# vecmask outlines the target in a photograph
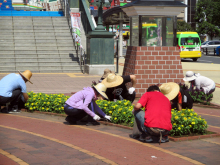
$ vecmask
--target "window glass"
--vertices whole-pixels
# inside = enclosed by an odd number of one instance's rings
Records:
[[[167,19],[166,17],[166,46],[173,46],[173,36],[174,38],[173,33],[173,18],[172,17],[168,17]]]
[[[208,45],[214,45],[214,42],[209,42]]]
[[[132,33],[131,36],[132,34],[131,41],[131,46],[139,46],[139,18],[138,20],[139,16],[134,16],[130,19],[132,19],[131,32]]]
[[[189,37],[187,38],[181,38],[181,45],[198,45],[200,42],[199,38],[195,37]]]
[[[215,42],[216,45],[220,44],[220,42],[218,41]]]

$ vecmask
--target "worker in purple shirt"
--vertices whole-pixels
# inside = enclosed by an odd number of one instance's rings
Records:
[[[76,122],[80,120],[83,118],[88,115],[88,121],[87,125],[98,125],[100,124],[96,121],[101,119],[97,114],[96,116],[96,112],[98,113],[106,119],[110,120],[111,118],[111,116],[106,115],[99,107],[95,102],[96,99],[97,101],[97,97],[101,97],[104,99],[108,99],[107,95],[105,93],[106,89],[107,89],[104,84],[100,83],[98,83],[98,84],[92,87],[88,87],[82,88],[84,89],[80,91],[71,96],[65,103],[64,108],[64,112],[68,115],[65,120],[70,124],[73,125],[78,123]]]

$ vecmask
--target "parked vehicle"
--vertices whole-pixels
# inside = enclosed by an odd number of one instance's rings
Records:
[[[201,46],[203,52],[215,52],[217,47],[220,46],[220,41],[218,40],[211,40],[213,41],[208,41],[204,42]]]
[[[177,42],[180,52],[180,58],[190,58],[194,60],[192,61],[197,61],[197,59],[201,57],[201,41],[199,36],[197,32],[177,32]]]

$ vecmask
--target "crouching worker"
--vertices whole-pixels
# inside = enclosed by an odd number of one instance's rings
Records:
[[[92,87],[88,87],[82,88],[84,89],[80,91],[71,96],[65,103],[64,108],[64,112],[68,115],[65,120],[70,124],[75,125],[73,124],[77,124],[77,121],[81,120],[83,118],[88,115],[88,121],[87,125],[98,125],[100,124],[96,121],[101,119],[100,118],[95,112],[98,112],[100,115],[109,120],[111,119],[111,116],[106,115],[98,106],[95,102],[95,101],[97,98],[98,97],[103,97],[106,99],[108,99],[107,95],[105,94],[106,88],[104,84],[98,83],[98,84]]]
[[[18,70],[19,74],[12,73],[7,75],[0,80],[0,105],[6,105],[6,107],[2,109],[1,108],[1,112],[6,113],[19,113],[21,108],[24,108],[24,105],[25,103],[28,99],[29,98],[27,93],[26,84],[25,84],[28,80],[31,84],[33,83],[29,80],[32,76],[32,72],[28,70],[27,70],[22,73],[19,71]]]
[[[133,114],[134,114],[138,129],[142,133],[139,139],[140,141],[149,143],[154,141],[155,140],[156,140],[163,143],[169,141],[168,135],[170,130],[172,129],[171,118],[171,106],[170,102],[160,91],[158,86],[154,85],[149,87],[146,93],[142,96],[138,102],[134,107]],[[141,110],[142,107],[145,107],[145,111]]]

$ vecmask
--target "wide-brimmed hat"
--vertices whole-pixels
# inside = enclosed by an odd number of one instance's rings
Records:
[[[106,92],[107,87],[103,84],[101,83],[96,84],[98,85],[93,86],[99,94],[103,96],[104,98],[108,99],[108,97],[105,92]]]
[[[178,84],[173,82],[168,82],[170,83],[165,83],[163,84],[159,87],[161,92],[170,100],[173,100],[178,94],[180,90],[180,88]]]
[[[110,73],[111,74],[107,74],[109,75],[101,82],[108,88],[109,88],[117,86],[122,84],[123,82],[123,78],[120,76]]]
[[[108,75],[108,74],[112,73],[115,74],[115,72],[108,69],[105,69],[104,72],[103,76],[101,78],[105,79]]]
[[[188,71],[187,70],[186,75],[183,79],[185,81],[191,81],[196,79],[195,73],[192,71]]]
[[[26,70],[22,73],[19,71],[18,71],[20,75],[30,82],[32,84],[33,84],[30,80],[30,79],[32,76],[32,72],[30,70]]]

